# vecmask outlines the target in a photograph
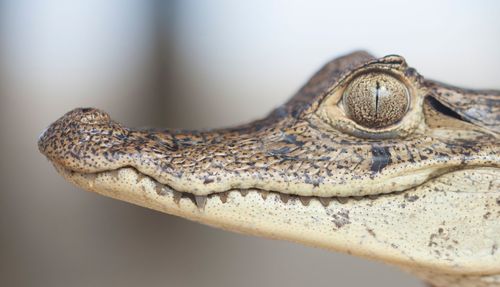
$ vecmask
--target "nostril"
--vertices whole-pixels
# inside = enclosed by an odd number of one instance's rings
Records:
[[[87,152],[86,148],[97,148],[101,144],[106,145],[121,144],[125,138],[115,136],[124,132],[120,125],[113,122],[108,114],[100,110],[92,108],[76,108],[62,116],[41,133],[38,139],[38,149],[52,161],[56,161],[61,164],[64,161],[68,161],[70,156],[74,161]],[[74,162],[69,163],[74,165]]]

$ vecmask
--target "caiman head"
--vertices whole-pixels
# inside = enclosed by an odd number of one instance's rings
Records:
[[[267,118],[234,128],[199,131],[129,129],[114,121],[104,112],[93,108],[74,109],[55,122],[40,136],[38,144],[40,150],[66,179],[85,189],[157,210],[233,231],[293,241],[389,262],[428,276],[432,273],[478,276],[500,274],[500,92],[461,89],[422,78],[401,56],[392,55],[377,59],[364,52],[356,52],[329,62],[287,103],[273,111]]]

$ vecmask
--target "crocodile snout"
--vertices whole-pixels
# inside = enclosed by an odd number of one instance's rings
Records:
[[[38,148],[47,158],[55,163],[75,171],[92,172],[104,166],[104,161],[100,162],[98,158],[91,155],[98,155],[102,156],[112,155],[112,151],[123,148],[128,131],[117,123],[112,121],[108,114],[97,109],[91,108],[79,108],[68,112],[48,127],[40,136],[38,142]],[[110,161],[106,158],[106,162]]]

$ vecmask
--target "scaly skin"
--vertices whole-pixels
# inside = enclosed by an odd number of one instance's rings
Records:
[[[39,149],[65,178],[87,190],[232,231],[287,240],[375,259],[400,266],[436,286],[500,286],[500,92],[464,90],[424,79],[399,56],[388,56],[377,60],[365,52],[356,52],[329,62],[288,102],[271,113],[267,118],[234,128],[203,131],[154,130],[135,130],[124,127],[97,109],[74,109],[52,124],[39,139]],[[351,119],[345,99],[346,89],[353,80],[364,74],[377,75],[371,78],[383,80],[383,75],[390,75],[408,91],[408,104],[404,110],[391,110],[397,102],[383,102],[383,90],[377,80],[375,117],[405,112],[398,121],[385,127],[379,118],[374,129],[363,123],[363,116]],[[363,114],[369,114],[363,106],[355,106]]]

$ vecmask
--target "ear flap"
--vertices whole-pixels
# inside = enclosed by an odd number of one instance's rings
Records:
[[[490,90],[478,90],[462,89],[430,80],[427,80],[425,85],[430,88],[431,96],[432,96],[445,106],[451,109],[464,119],[475,124],[500,133],[500,91]]]
[[[314,102],[314,98],[317,97],[323,96],[326,91],[337,81],[348,72],[370,61],[375,59],[375,57],[365,51],[357,51],[335,59],[329,62],[318,71],[297,93],[286,105],[287,110],[293,114],[291,115],[296,115],[310,106]]]

